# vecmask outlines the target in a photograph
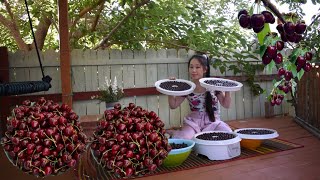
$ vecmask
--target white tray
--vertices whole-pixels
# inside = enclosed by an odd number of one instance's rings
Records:
[[[278,137],[279,135],[276,130],[264,128],[244,128],[240,129],[237,129],[233,132],[237,133],[240,138],[245,139],[257,139],[261,140],[268,139],[272,139]],[[244,134],[238,133],[239,131],[244,130],[250,130],[248,129],[264,130],[268,130],[274,132],[271,134],[261,134],[263,135],[259,134],[256,135],[252,134]]]
[[[199,81],[201,86],[209,90],[226,91],[239,91],[243,85],[242,83],[232,80],[220,78],[201,78]],[[217,80],[231,83],[235,83],[237,85],[229,87],[227,86],[223,86],[222,84],[212,85],[204,82],[207,80]]]
[[[163,79],[161,80],[157,80],[159,81],[155,82],[155,86],[158,91],[163,94],[174,96],[184,96],[189,94],[193,92],[196,86],[193,82],[187,80],[179,79],[172,80],[168,79]],[[184,82],[190,85],[191,87],[190,89],[181,91],[173,91],[164,89],[160,87],[160,84],[164,82],[166,82],[167,81],[173,81]]]
[[[224,131],[203,131],[205,132],[201,132],[194,135],[193,140],[194,141],[196,141],[194,142],[198,144],[211,145],[227,145],[236,143],[241,141],[241,139],[238,135],[237,133]],[[235,135],[235,137],[231,139],[223,140],[204,140],[196,138],[198,136],[202,134],[209,133],[220,133],[218,132],[224,133],[231,134]]]

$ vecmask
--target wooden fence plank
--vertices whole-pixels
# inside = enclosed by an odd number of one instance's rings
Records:
[[[244,96],[243,98],[244,90],[244,88],[241,88],[239,91],[235,92],[236,96],[235,94],[236,98],[235,96],[236,102],[236,119],[244,119],[245,116],[244,113],[245,115],[244,110],[244,98],[243,100]]]

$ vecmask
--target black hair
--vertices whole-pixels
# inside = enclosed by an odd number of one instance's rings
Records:
[[[208,56],[204,55],[196,54],[197,55],[193,55],[189,60],[188,64],[188,68],[189,70],[191,60],[193,59],[197,59],[204,68],[205,69],[206,67],[206,74],[205,72],[204,77],[210,77],[210,62]],[[212,101],[212,96],[210,92],[211,91],[206,91],[205,99],[205,103],[206,111],[208,114],[209,118],[211,122],[215,122],[214,111],[213,112]]]

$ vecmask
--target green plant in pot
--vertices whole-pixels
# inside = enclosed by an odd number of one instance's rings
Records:
[[[92,96],[91,99],[96,99],[100,101],[99,103],[104,102],[106,103],[106,107],[107,109],[111,109],[113,108],[115,104],[119,103],[119,100],[125,96],[123,89],[123,88],[118,86],[116,77],[115,77],[113,82],[106,77],[105,78],[105,82],[101,88],[99,86],[98,91],[100,92],[99,95]]]

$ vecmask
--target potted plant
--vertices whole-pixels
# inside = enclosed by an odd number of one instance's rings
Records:
[[[110,80],[109,81],[107,77],[105,77],[105,82],[101,88],[99,86],[98,91],[101,93],[98,95],[92,96],[91,99],[96,99],[100,101],[99,103],[104,102],[105,102],[107,110],[108,109],[112,109],[116,103],[119,103],[119,100],[125,96],[123,89],[123,88],[118,86],[116,77],[115,76],[113,84],[110,78]]]

